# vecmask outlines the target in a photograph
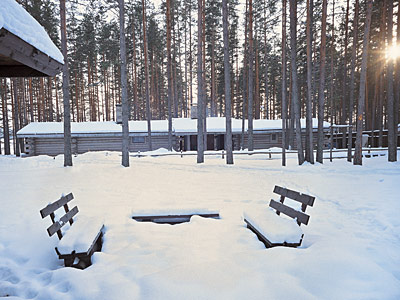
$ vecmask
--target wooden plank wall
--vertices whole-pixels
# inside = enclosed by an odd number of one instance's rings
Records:
[[[80,154],[91,151],[122,151],[122,140],[118,137],[80,137],[76,138],[72,138],[72,154]],[[37,155],[43,155],[56,156],[64,153],[64,143],[63,138],[41,138],[25,138],[25,153],[30,156]],[[168,136],[152,136],[152,144],[153,150],[161,148],[168,148]],[[137,152],[139,151],[144,152],[149,150],[148,141],[147,136],[144,143],[132,143],[132,137],[130,137],[130,141],[129,152]],[[173,137],[173,146],[176,151],[179,146],[177,137]]]
[[[253,135],[254,145],[254,149],[266,149],[274,147],[278,147],[281,148],[282,146],[282,137],[281,133],[276,133],[277,135],[277,140],[275,141],[272,140],[272,133],[256,133]],[[316,131],[313,135],[313,140],[316,150],[317,139],[317,135]],[[292,150],[296,150],[297,148],[295,139],[295,135],[293,138],[292,146],[293,144]],[[246,134],[244,140],[245,148],[247,148],[248,142],[248,137]],[[304,148],[305,142],[305,137],[306,139],[305,133],[306,132],[302,133],[302,142]],[[326,135],[324,139],[326,145],[329,141]]]

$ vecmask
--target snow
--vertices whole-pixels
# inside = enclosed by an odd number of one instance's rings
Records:
[[[57,247],[61,254],[71,254],[74,250],[78,253],[87,252],[97,236],[101,229],[104,224],[104,220],[100,218],[82,216],[81,214],[76,217],[72,226],[64,225],[63,230],[65,226],[68,227],[63,237],[59,243]]]
[[[122,126],[110,120],[106,122],[71,122],[71,134],[106,133],[122,133]],[[32,135],[63,134],[63,122],[32,122],[17,132],[19,136]],[[178,133],[197,133],[197,120],[188,118],[175,118],[172,124],[172,131]],[[281,130],[282,120],[268,120],[260,119],[254,121],[254,131],[273,130]],[[212,133],[225,133],[225,117],[211,117],[207,119],[207,132]],[[164,133],[168,132],[168,120],[151,120],[151,130],[155,133]],[[147,121],[129,121],[129,128],[130,132],[139,133],[147,133]],[[237,134],[242,132],[242,120],[236,119],[232,119],[232,132]],[[317,128],[317,119],[313,119],[313,128]],[[305,120],[301,119],[302,128],[305,128]],[[324,122],[325,129],[330,126],[328,122]],[[247,131],[247,119],[245,125],[245,131]]]
[[[64,61],[63,56],[59,50],[51,40],[43,27],[19,4],[13,0],[0,0],[0,29],[3,28],[12,33],[31,45],[54,59],[63,64]]]
[[[293,219],[289,219],[282,216],[278,216],[274,210],[270,209],[266,204],[261,206],[254,206],[244,212],[244,218],[272,243],[281,243],[285,242],[290,243],[299,243],[303,234],[301,229]]]
[[[288,154],[287,167],[283,168],[279,159],[268,160],[268,155],[235,155],[235,165],[226,165],[224,160],[216,156],[207,156],[204,164],[196,164],[196,156],[171,156],[131,158],[129,168],[122,168],[120,152],[97,152],[74,156],[74,167],[64,168],[62,156],[21,158],[0,156],[0,182],[1,198],[0,221],[0,297],[9,296],[4,299],[58,299],[62,300],[91,299],[302,299],[400,299],[400,203],[399,199],[400,162],[388,163],[386,157],[377,157],[363,160],[364,166],[354,166],[342,158],[322,164],[297,166],[297,154]],[[60,244],[56,235],[49,239],[46,229],[51,223],[49,218],[41,219],[39,210],[65,193],[74,192],[74,205],[80,207],[78,217],[104,219],[104,242],[102,252],[94,253],[92,266],[83,271],[64,267],[53,249]],[[242,212],[268,205],[275,184],[316,196],[315,206],[306,209],[310,217],[309,225],[301,226],[304,236],[301,248],[276,247],[268,250],[245,225]],[[137,210],[184,211],[188,208],[218,210],[222,219],[212,219],[193,216],[189,222],[176,225],[137,222],[131,219],[132,212]]]

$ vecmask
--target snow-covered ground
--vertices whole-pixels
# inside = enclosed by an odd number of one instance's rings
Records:
[[[323,164],[297,166],[296,154],[290,154],[287,168],[281,168],[279,158],[268,159],[267,155],[236,155],[234,166],[227,166],[220,156],[206,156],[205,164],[197,165],[195,156],[130,157],[131,168],[120,167],[120,153],[101,152],[84,154],[74,158],[74,167],[63,168],[63,156],[22,158],[0,156],[0,298],[15,299],[256,299],[400,299],[400,163],[387,163],[387,156],[364,159],[364,166],[354,166],[341,159]],[[45,229],[51,224],[49,219],[41,219],[39,210],[65,193],[73,191],[75,198],[70,204],[79,205],[79,216],[105,219],[104,251],[94,254],[92,266],[84,270],[63,267],[54,250],[58,242],[56,235],[49,239]],[[302,246],[298,249],[278,247],[267,249],[245,225],[242,218],[243,210],[268,205],[276,183],[317,197],[314,206],[306,210],[311,216],[309,225],[301,227],[305,234]],[[172,226],[136,222],[131,219],[132,211],[186,211],[192,209],[219,210],[222,218],[218,220],[193,217],[190,222]]]

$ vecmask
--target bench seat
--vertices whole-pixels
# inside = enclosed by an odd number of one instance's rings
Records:
[[[197,215],[205,218],[209,218],[220,219],[219,212],[220,211],[203,208],[186,208],[182,209],[162,209],[140,210],[136,210],[132,211],[132,219],[133,219],[139,222],[151,222],[161,224],[171,224],[171,225],[180,223],[189,222],[193,215]]]
[[[299,245],[303,235],[302,229],[297,224],[294,220],[278,216],[275,211],[270,208],[263,206],[259,207],[253,207],[243,212],[244,220],[249,227],[254,231],[256,231],[257,236],[261,236],[265,238],[265,240],[261,240],[270,247],[278,245],[292,245],[294,246]]]
[[[57,250],[62,254],[71,254],[74,250],[76,254],[77,253],[84,253],[88,252],[91,248],[92,244],[97,241],[99,234],[102,234],[104,221],[105,220],[97,218],[89,218],[85,217],[77,217],[74,221],[74,225],[69,228],[65,235],[60,241],[58,245]]]

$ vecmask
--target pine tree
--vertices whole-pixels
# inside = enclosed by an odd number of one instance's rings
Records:
[[[65,0],[60,0],[60,7],[61,29],[61,37],[62,53],[64,58],[63,73],[63,95],[64,117],[64,166],[72,166],[72,160],[71,137],[71,127],[70,108],[69,85],[69,78],[68,61],[67,46],[66,25],[66,21]]]
[[[203,9],[203,0],[198,0],[198,28],[197,51],[197,79],[198,85],[197,108],[197,163],[204,163],[204,128],[203,114],[204,98],[203,75]]]
[[[129,128],[128,119],[129,117],[127,93],[126,63],[126,54],[125,31],[125,13],[124,0],[119,0],[119,9],[120,31],[120,51],[121,69],[122,107],[122,166],[129,167]]]
[[[298,90],[297,67],[296,57],[297,57],[296,50],[297,52],[297,38],[296,34],[297,30],[297,7],[296,0],[290,0],[290,28],[291,38],[290,42],[291,46],[291,69],[292,81],[291,79],[292,87],[292,100],[294,112],[296,136],[296,142],[298,154],[298,161],[299,165],[302,165],[304,161],[304,156],[301,135],[300,110],[300,102]]]
[[[369,40],[371,19],[372,7],[372,0],[368,0],[367,5],[367,13],[365,23],[363,46],[362,60],[361,69],[360,88],[358,104],[357,119],[357,129],[355,150],[354,159],[354,165],[362,165],[362,134],[364,117],[366,88],[367,61],[368,57],[368,46]],[[390,3],[389,5],[389,18],[390,16]]]
[[[313,0],[307,0],[307,90],[306,113],[306,137],[307,141],[306,143],[305,160],[313,164],[314,162],[313,132],[312,111],[312,100],[313,96],[312,79],[312,38],[313,16]]]
[[[351,66],[350,68],[351,72],[350,87],[349,106],[348,115],[349,119],[348,142],[348,152],[347,159],[350,163],[352,160],[352,155],[353,133],[353,111],[354,101],[355,79],[355,67],[357,58],[358,28],[359,2],[359,0],[356,0],[355,5],[354,21],[353,30],[353,42],[352,49]]]
[[[222,4],[223,8],[223,29],[224,51],[224,62],[225,84],[225,106],[226,128],[225,142],[227,153],[226,160],[227,164],[233,164],[232,143],[232,134],[231,113],[232,115],[231,106],[231,87],[229,53],[229,47],[228,24],[228,9],[227,0],[223,0]]]
[[[286,80],[286,10],[287,12],[286,5],[286,0],[283,0],[282,11],[282,105],[281,106],[282,112],[282,166],[286,166],[286,132],[287,106],[286,95],[287,91]]]

